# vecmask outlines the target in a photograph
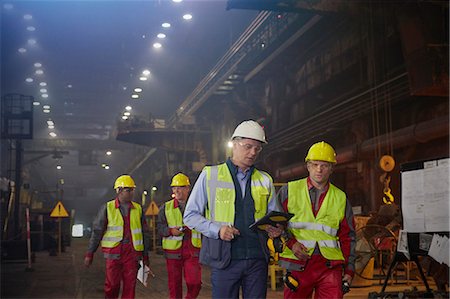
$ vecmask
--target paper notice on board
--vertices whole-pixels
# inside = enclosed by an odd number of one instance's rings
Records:
[[[424,207],[425,231],[431,232],[444,231],[449,231],[449,219],[448,215],[449,207],[449,171],[448,164],[442,163],[435,166],[423,169],[424,177],[424,183],[423,187],[424,191]]]
[[[424,199],[424,178],[422,170],[417,170],[415,171],[410,171],[402,173],[402,211],[404,222],[404,229],[409,232],[425,232]]]

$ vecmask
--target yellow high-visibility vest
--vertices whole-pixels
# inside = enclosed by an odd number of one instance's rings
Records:
[[[112,201],[107,202],[107,218],[108,222],[106,230],[104,234],[101,242],[101,246],[107,248],[113,248],[120,244],[123,238],[124,228],[124,221],[119,208],[116,208],[115,204],[115,200],[110,200]],[[136,251],[143,251],[144,249],[142,228],[141,221],[142,213],[142,209],[140,205],[132,201],[133,208],[130,209],[130,228],[132,239],[133,246]]]
[[[206,176],[206,183],[208,203],[208,207],[206,211],[206,218],[226,225],[229,224],[234,225],[235,209],[235,188],[231,174],[226,163],[218,165],[205,167],[207,175]],[[251,179],[251,194],[254,201],[255,209],[254,217],[256,221],[263,217],[267,212],[268,201],[270,200],[271,193],[273,192],[272,187],[273,186],[272,179],[267,173],[254,169],[250,179]]]
[[[182,219],[183,218],[181,212],[179,208],[175,208],[175,201],[174,199],[165,203],[165,214],[169,228],[179,227],[184,226]],[[163,237],[162,242],[163,249],[172,250],[176,250],[182,247],[183,234],[179,236],[173,236]],[[192,245],[196,248],[201,248],[201,234],[195,230],[191,230],[191,241]]]
[[[307,178],[288,183],[288,211],[296,215],[289,220],[288,228],[295,238],[308,249],[308,255],[312,254],[317,243],[323,257],[330,260],[344,260],[343,254],[340,248],[337,233],[341,222],[345,216],[346,201],[346,197],[345,193],[330,183],[329,188],[321,206],[316,216],[314,216],[307,184]],[[297,259],[290,249],[286,248],[280,256],[292,259]]]

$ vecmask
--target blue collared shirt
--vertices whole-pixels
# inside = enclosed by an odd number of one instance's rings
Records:
[[[206,170],[203,170],[199,176],[193,188],[188,200],[185,211],[183,221],[190,229],[194,228],[208,238],[219,239],[219,232],[222,225],[216,222],[208,220],[204,215],[208,202],[206,187]],[[244,197],[247,181],[250,179],[252,171],[250,170],[246,171],[245,173],[237,167],[237,176],[242,194]],[[269,196],[268,209],[267,213],[274,211],[282,211],[276,199],[275,187],[272,184],[270,194]],[[231,162],[230,158],[227,163]]]

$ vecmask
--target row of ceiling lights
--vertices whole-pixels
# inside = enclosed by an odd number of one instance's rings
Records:
[[[40,62],[35,62],[33,65],[35,70],[33,75],[26,78],[25,79],[26,84],[32,84],[36,81],[39,81],[39,87],[38,85],[40,98],[33,101],[33,106],[40,106],[42,101],[46,101],[49,97],[48,88],[48,84],[42,78],[45,74],[43,64]],[[27,47],[21,47],[17,50],[21,55],[25,55],[29,50],[31,50],[37,46],[37,39],[32,36],[27,41]],[[47,121],[47,125],[49,130],[49,136],[53,138],[57,137],[55,130],[55,124],[53,120],[49,117]],[[48,104],[43,104],[42,107],[42,112],[46,114],[50,114],[51,110],[51,106]],[[34,17],[30,14],[23,15],[23,19],[28,23],[32,22],[33,18]],[[31,33],[36,31],[36,27],[31,24],[27,24],[26,31]],[[5,10],[11,10],[15,7],[11,4],[7,3],[3,5]]]
[[[121,116],[122,120],[126,120],[130,118],[131,114],[132,107],[128,105],[128,106],[125,107],[125,110]],[[144,70],[143,70],[139,77],[140,82],[141,81],[147,81],[149,78],[151,73],[150,70],[146,69]],[[143,90],[142,88],[138,87],[135,87],[131,96],[132,99],[138,99],[140,98],[140,94]],[[160,40],[164,40],[167,36],[166,33],[160,32],[155,36]],[[163,22],[160,26],[165,29],[171,28],[171,23],[167,22]],[[187,13],[182,16],[184,20],[188,21],[192,19],[192,14]],[[152,44],[155,49],[159,49],[163,47],[162,46],[161,42],[156,42]],[[172,0],[173,2],[178,3],[182,2],[184,0]]]

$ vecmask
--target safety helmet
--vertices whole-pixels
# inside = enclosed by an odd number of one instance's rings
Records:
[[[335,151],[332,146],[327,143],[323,141],[316,143],[311,146],[305,159],[305,162],[311,161],[323,161],[332,163],[336,164],[336,155]]]
[[[171,187],[177,187],[186,186],[190,186],[190,182],[188,177],[184,174],[183,173],[179,173],[172,177]]]
[[[122,175],[117,178],[114,185],[114,189],[127,187],[134,188],[136,187],[134,180],[128,175]]]
[[[265,143],[267,143],[265,136],[265,133],[262,127],[256,122],[252,120],[243,121],[243,122],[237,126],[231,138],[232,139],[236,138],[237,137],[248,138],[256,140]]]

